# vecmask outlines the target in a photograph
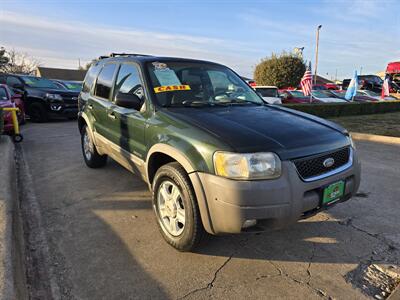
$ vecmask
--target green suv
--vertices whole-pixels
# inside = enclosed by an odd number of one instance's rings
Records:
[[[88,167],[97,168],[104,166],[109,156],[134,173],[140,174],[153,194],[153,206],[161,234],[169,244],[181,251],[189,251],[198,244],[205,232],[212,234],[255,232],[284,226],[351,198],[357,191],[360,180],[360,166],[354,145],[347,131],[334,123],[280,106],[269,105],[233,71],[225,66],[211,62],[188,59],[160,57],[132,54],[113,54],[99,59],[88,71],[79,98],[79,128],[81,135],[83,157]]]

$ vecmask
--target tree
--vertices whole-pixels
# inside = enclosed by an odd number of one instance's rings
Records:
[[[297,87],[299,84],[301,79],[305,72],[306,68],[305,64],[302,58],[297,55],[289,53],[283,52],[279,55],[273,53],[270,57],[267,57],[260,62],[256,67],[254,73],[254,79],[258,85],[268,85],[277,86],[278,88],[293,87]]]
[[[33,74],[36,68],[41,65],[39,61],[31,57],[27,54],[18,52],[13,49],[7,52],[4,48],[0,52],[0,72],[10,73],[23,74]],[[1,62],[1,56],[2,58],[1,52],[4,51],[3,56],[7,61],[3,65]]]
[[[79,69],[80,70],[88,70],[92,65],[93,64],[97,62],[98,61],[97,59],[93,59],[93,60],[85,64],[84,66],[80,66]]]
[[[9,60],[9,59],[6,55],[6,51],[2,46],[0,49],[0,70],[1,70],[8,64]]]

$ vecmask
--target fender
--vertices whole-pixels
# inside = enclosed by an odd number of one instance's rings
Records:
[[[96,147],[97,149],[98,147],[94,134],[93,135],[94,129],[92,124],[93,123],[89,121],[89,119],[88,115],[84,112],[83,111],[78,113],[78,124],[79,132],[81,132],[81,130],[84,124],[82,123],[84,122],[89,129],[89,132],[90,136]],[[100,152],[98,153],[103,154],[105,153],[100,153]],[[83,118],[83,121],[82,120]]]
[[[184,168],[188,175],[193,187],[196,197],[198,204],[203,225],[205,230],[209,233],[213,234],[214,232],[210,216],[209,209],[206,197],[195,169],[189,159],[181,152],[175,148],[169,145],[160,143],[152,146],[148,152],[146,159],[146,164],[145,168],[146,172],[146,178],[150,189],[152,192],[152,185],[149,178],[148,172],[149,168],[148,164],[152,155],[155,153],[162,153],[167,155],[171,157],[179,163]]]
[[[169,145],[161,143],[160,143],[153,145],[149,150],[147,154],[146,161],[146,174],[147,182],[150,182],[148,174],[148,164],[150,160],[150,157],[155,153],[162,153],[167,155],[171,157],[179,163],[180,163],[187,173],[189,174],[195,171],[195,170],[190,161],[184,154],[175,148]]]

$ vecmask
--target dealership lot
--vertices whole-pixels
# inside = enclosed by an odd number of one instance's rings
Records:
[[[398,272],[400,241],[399,226],[400,196],[400,145],[389,145],[361,142],[356,143],[362,162],[362,183],[357,197],[328,211],[302,221],[287,229],[258,235],[235,235],[220,237],[209,237],[207,243],[195,253],[180,253],[165,243],[158,231],[150,200],[151,195],[143,182],[111,160],[104,169],[89,169],[84,164],[80,148],[80,138],[75,121],[29,124],[24,128],[25,139],[22,145],[24,158],[32,178],[32,189],[40,206],[43,228],[48,241],[50,277],[64,298],[95,299],[159,298],[241,298],[245,297],[260,298],[270,297],[291,298],[362,298],[375,295],[374,285],[380,283],[366,279],[368,271],[381,270],[390,274]]]

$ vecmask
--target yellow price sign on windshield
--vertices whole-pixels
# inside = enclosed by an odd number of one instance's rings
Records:
[[[169,86],[165,86],[155,87],[154,90],[155,93],[167,92],[176,91],[182,91],[191,90],[190,86],[188,85],[171,85]]]

